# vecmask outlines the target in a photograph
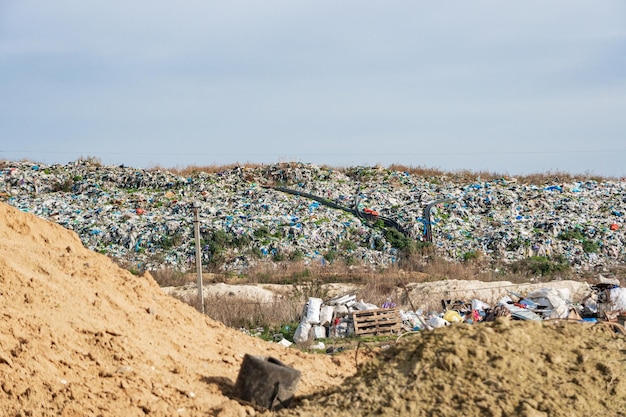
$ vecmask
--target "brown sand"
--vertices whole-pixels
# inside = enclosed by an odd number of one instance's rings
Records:
[[[294,410],[285,410],[284,415],[313,416],[432,416],[497,417],[508,416],[525,417],[626,416],[626,339],[607,326],[558,321],[540,322],[523,322],[502,318],[495,322],[476,325],[461,324],[415,335],[408,334],[377,359],[366,363],[358,374],[325,393],[298,400]]]
[[[493,324],[457,325],[435,331],[404,335],[370,362],[364,362],[357,376],[354,355],[311,355],[245,335],[203,316],[187,305],[163,293],[149,275],[139,277],[117,267],[108,258],[85,249],[75,233],[0,203],[0,350],[0,416],[242,416],[266,414],[228,398],[245,353],[274,357],[303,372],[294,407],[279,414],[306,416],[516,416],[527,417],[560,416],[626,416],[626,342],[624,336],[604,326],[557,322],[530,323],[501,320]]]
[[[109,258],[85,249],[76,234],[53,224],[0,203],[0,409],[0,416],[99,416],[142,416],[146,414],[160,416],[253,415],[254,410],[229,399],[226,395],[236,379],[244,353],[274,357],[302,372],[297,394],[302,395],[339,383],[356,369],[353,358],[311,355],[245,335],[199,313],[191,307],[165,294],[150,276],[137,276],[117,267]]]

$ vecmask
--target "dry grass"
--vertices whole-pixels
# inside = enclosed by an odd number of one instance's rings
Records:
[[[265,166],[264,164],[248,162],[244,163],[236,163],[221,165],[206,165],[202,166],[194,165],[188,165],[184,167],[167,168],[157,165],[151,167],[150,170],[155,171],[166,171],[183,176],[191,176],[202,172],[210,174],[215,174],[241,167],[242,168],[250,169],[259,168]]]
[[[179,287],[194,282],[195,278],[194,274],[185,273],[166,266],[160,269],[150,271],[151,275],[159,285],[161,287]]]
[[[499,179],[508,179],[515,177],[519,184],[550,184],[580,181],[595,181],[599,182],[617,180],[618,178],[590,173],[578,174],[572,174],[562,171],[551,171],[521,175],[513,175],[506,173],[501,173],[485,171],[474,171],[466,169],[451,171],[445,171],[439,168],[398,164],[390,164],[385,168],[379,165],[374,168],[408,173],[415,176],[429,178],[438,177],[457,182],[473,182],[479,178],[483,181],[491,181]],[[226,164],[198,165],[189,165],[181,167],[164,167],[157,164],[150,167],[150,171],[166,171],[183,176],[193,176],[201,172],[214,174],[238,168],[252,169],[261,168],[277,164],[267,164],[250,162]],[[322,169],[346,172],[355,167],[341,166],[334,166],[323,164],[318,166]],[[82,156],[77,160],[87,162],[94,165],[103,166],[99,158],[91,156]],[[0,168],[9,167],[14,161],[0,159]],[[295,164],[302,164],[298,162],[290,162],[282,161],[277,165],[287,168]],[[28,162],[37,163],[23,158],[20,162]]]
[[[398,164],[391,164],[387,167],[378,166],[374,168],[408,173],[415,176],[427,178],[443,178],[455,182],[473,182],[480,178],[481,181],[491,181],[501,179],[510,179],[514,177],[520,184],[549,184],[580,181],[595,181],[600,182],[614,180],[618,178],[597,175],[592,173],[578,174],[572,174],[561,171],[551,171],[521,175],[513,175],[506,173],[467,170],[445,171],[439,168]],[[239,167],[249,169],[262,168],[273,164],[246,162],[219,165],[219,164],[201,166],[197,165],[190,165],[183,167],[166,168],[158,165],[152,166],[150,170],[165,170],[179,175],[190,176],[203,172],[213,174],[231,170]],[[347,173],[353,167],[333,166],[324,164],[319,168]],[[277,165],[287,168],[299,162],[281,162]]]
[[[467,262],[451,262],[430,253],[424,254],[415,253],[405,258],[402,265],[396,265],[383,269],[373,269],[364,265],[358,266],[352,265],[348,266],[343,263],[306,265],[302,262],[293,262],[281,264],[269,263],[261,264],[244,276],[226,275],[216,280],[232,284],[255,283],[272,283],[292,286],[287,295],[277,296],[270,302],[255,301],[234,296],[207,296],[205,303],[205,312],[212,318],[234,328],[252,328],[277,329],[287,324],[293,326],[300,320],[304,304],[309,297],[317,297],[326,300],[330,299],[325,283],[354,283],[359,284],[357,299],[380,306],[387,301],[393,301],[400,308],[413,310],[420,308],[426,311],[439,311],[441,307],[441,300],[451,295],[432,293],[425,295],[410,295],[405,289],[412,283],[453,280],[508,281],[517,284],[532,282],[547,282],[557,275],[530,275],[527,270],[515,274],[495,272],[497,267],[480,258]],[[193,297],[186,302],[197,308],[197,299]],[[559,278],[570,278],[559,271]],[[623,270],[613,272],[623,274]]]
[[[491,181],[501,179],[510,179],[514,177],[519,183],[528,184],[550,184],[566,182],[585,181],[595,181],[600,182],[610,180],[615,180],[618,178],[597,175],[592,173],[578,174],[572,174],[561,171],[550,171],[539,173],[533,173],[522,175],[511,175],[507,173],[502,173],[483,171],[462,170],[452,171],[444,171],[440,169],[424,167],[420,166],[416,167],[397,164],[390,164],[388,170],[406,172],[412,175],[429,178],[430,177],[444,177],[449,180],[457,182],[471,182],[475,181],[479,178],[483,181]]]
[[[487,282],[505,280],[517,283],[549,281],[555,277],[566,279],[571,278],[573,273],[568,270],[561,270],[541,275],[533,274],[532,269],[523,269],[523,264],[516,265],[516,272],[512,271],[511,265],[495,263],[484,257],[465,262],[450,261],[427,251],[425,252],[416,252],[402,258],[400,262],[384,268],[373,268],[368,264],[347,264],[340,260],[331,264],[295,262],[262,262],[241,275],[224,275],[221,280],[233,284],[255,283],[274,284],[301,284],[317,281],[324,283],[353,283],[375,288],[387,289],[400,283],[436,281],[445,280],[477,280]],[[381,291],[381,295],[386,295],[386,291]]]
[[[277,328],[287,323],[299,322],[303,304],[299,297],[283,297],[277,296],[270,302],[256,301],[235,296],[216,296],[212,295],[205,297],[205,313],[213,319],[221,322],[230,327],[237,328],[254,328],[258,327],[271,328]],[[189,301],[190,305],[197,306],[197,297],[192,297]]]

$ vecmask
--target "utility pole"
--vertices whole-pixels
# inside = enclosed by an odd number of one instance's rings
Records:
[[[196,260],[197,282],[197,286],[198,290],[197,297],[199,301],[199,309],[203,314],[205,313],[203,291],[202,268],[202,263],[200,241],[199,213],[199,205],[198,201],[193,203],[194,215],[194,231],[196,254],[195,253]]]

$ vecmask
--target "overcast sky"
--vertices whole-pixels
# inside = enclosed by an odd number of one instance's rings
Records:
[[[454,171],[465,170],[518,174],[559,171],[626,177],[626,2],[622,0],[430,1],[293,1],[214,1],[202,0],[170,1],[0,0],[0,159],[64,163],[83,157],[97,157],[106,165],[121,164],[142,168],[240,163],[296,161],[339,166],[404,164]]]

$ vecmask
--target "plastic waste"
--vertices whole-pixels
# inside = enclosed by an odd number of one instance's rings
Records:
[[[453,310],[448,310],[443,314],[443,319],[450,323],[462,322],[463,318],[461,316],[457,311]]]
[[[478,253],[507,262],[514,262],[531,256],[562,257],[579,273],[599,270],[619,264],[626,254],[626,232],[622,226],[626,207],[626,180],[557,182],[540,186],[519,182],[512,178],[489,180],[475,179],[464,183],[441,178],[435,184],[427,178],[373,167],[354,167],[344,170],[333,170],[303,163],[276,164],[254,168],[236,167],[215,174],[201,173],[187,177],[160,170],[146,170],[117,166],[103,166],[90,160],[79,160],[63,165],[52,165],[5,161],[0,173],[0,194],[7,203],[57,223],[76,232],[87,247],[117,259],[126,261],[136,268],[151,270],[166,266],[182,269],[192,268],[195,254],[192,234],[193,202],[200,202],[201,231],[207,240],[217,231],[224,231],[229,236],[250,242],[247,248],[226,247],[223,271],[241,271],[297,250],[303,253],[305,263],[321,262],[325,253],[347,238],[353,240],[356,248],[350,255],[378,269],[397,262],[397,253],[382,233],[369,226],[366,220],[308,199],[261,187],[261,182],[279,183],[351,207],[357,198],[364,208],[376,207],[378,215],[395,219],[418,240],[425,226],[421,211],[428,202],[448,197],[453,202],[433,207],[431,220],[434,246],[441,255],[453,260],[462,260],[467,253]],[[261,260],[249,255],[252,246],[264,254]],[[208,246],[203,251],[203,261],[208,263],[212,257]],[[582,246],[583,241],[596,243],[592,251]]]

